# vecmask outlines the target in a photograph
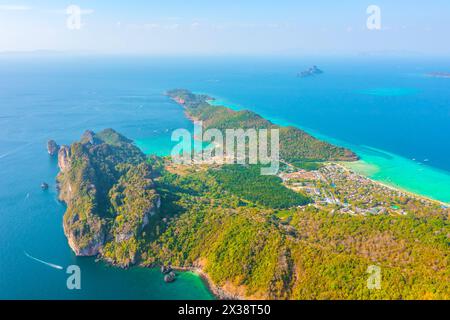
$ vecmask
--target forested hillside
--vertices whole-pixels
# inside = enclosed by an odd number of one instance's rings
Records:
[[[168,96],[184,106],[186,112],[191,118],[203,121],[204,129],[213,128],[221,130],[223,133],[227,129],[247,129],[251,128],[258,129],[279,129],[280,149],[280,157],[287,162],[312,161],[351,161],[359,159],[352,151],[317,139],[305,132],[295,127],[285,127],[276,125],[265,119],[253,112],[248,110],[236,111],[223,106],[212,106],[207,101],[213,99],[205,95],[196,95],[187,90],[181,89],[176,89],[168,92]]]

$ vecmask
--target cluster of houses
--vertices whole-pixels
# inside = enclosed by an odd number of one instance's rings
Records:
[[[405,215],[408,213],[405,210],[396,205],[394,200],[404,197],[410,197],[407,193],[388,187],[357,174],[337,164],[327,164],[317,170],[309,171],[303,170],[283,172],[279,175],[285,185],[295,191],[301,192],[311,197],[315,203],[311,205],[320,207],[332,205],[336,211],[343,213],[355,215],[378,215],[390,213]],[[421,202],[426,202],[426,200],[421,200]]]

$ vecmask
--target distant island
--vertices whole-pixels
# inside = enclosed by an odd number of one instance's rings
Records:
[[[427,73],[427,76],[439,78],[450,78],[450,73],[444,72],[430,72],[432,73]]]
[[[236,111],[220,106],[212,106],[207,102],[210,97],[180,89],[168,91],[168,96],[182,106],[190,119],[201,119],[206,127],[224,128],[247,127],[265,128],[275,126],[280,129],[281,154],[285,163],[277,176],[261,176],[257,165],[175,164],[170,158],[145,155],[127,138],[110,128],[97,133],[86,131],[78,142],[58,148],[59,173],[57,178],[60,199],[68,205],[63,220],[64,230],[71,248],[78,256],[95,256],[111,264],[126,268],[130,266],[159,267],[163,270],[192,270],[202,275],[217,298],[267,299],[449,299],[448,267],[449,209],[442,204],[387,187],[355,174],[335,161],[354,161],[358,157],[351,151],[319,140],[297,128],[278,126],[250,111]],[[367,282],[369,266],[378,266],[382,273],[381,289],[368,288]],[[57,142],[51,142],[51,151]]]
[[[316,66],[315,65],[297,74],[297,77],[306,78],[304,77],[309,77],[321,74],[324,72]]]

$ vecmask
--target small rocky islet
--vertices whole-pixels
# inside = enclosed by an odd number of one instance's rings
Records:
[[[313,76],[323,74],[324,72],[315,65],[305,70],[298,73],[297,76],[297,77],[304,78]]]
[[[164,280],[167,284],[168,283],[175,281],[176,275],[171,266],[169,264],[168,266],[162,265],[161,268],[161,273],[164,274]]]
[[[59,146],[54,140],[48,140],[47,145],[47,151],[50,156],[56,156],[58,153],[60,147]]]

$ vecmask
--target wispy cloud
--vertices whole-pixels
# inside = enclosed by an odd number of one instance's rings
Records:
[[[29,6],[23,5],[0,5],[0,11],[25,11],[33,9]]]
[[[46,10],[44,11],[50,13],[55,14],[62,14],[66,15],[67,13],[67,8],[65,9],[56,9]],[[90,15],[95,13],[95,10],[93,9],[86,9],[80,8],[80,14],[83,15]]]
[[[89,15],[94,13],[95,11],[92,9],[82,9],[81,12],[81,14],[85,15]]]

